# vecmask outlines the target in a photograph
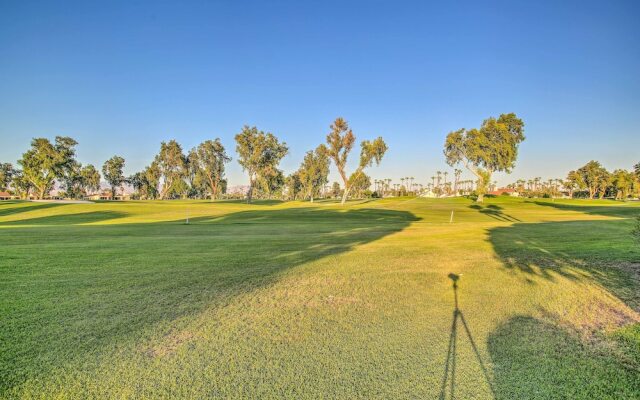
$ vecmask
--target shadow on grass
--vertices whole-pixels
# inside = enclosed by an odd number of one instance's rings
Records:
[[[0,221],[0,226],[38,226],[40,227],[52,225],[76,225],[102,222],[123,217],[127,215],[126,213],[111,211],[96,211],[94,212],[89,212],[69,214],[62,214],[39,217],[1,222]]]
[[[595,200],[597,203],[591,205],[589,200],[585,200],[578,204],[569,204],[561,202],[549,201],[538,201],[533,202],[537,205],[554,208],[566,211],[573,211],[591,215],[598,215],[623,218],[633,218],[640,215],[640,207],[634,207],[629,203],[613,200]]]
[[[485,207],[481,205],[477,204],[469,205],[469,208],[477,210],[482,214],[486,215],[494,219],[505,222],[520,222],[520,220],[508,214],[504,213],[502,206],[492,204]]]
[[[495,398],[496,395],[493,384],[486,365],[482,358],[470,329],[462,311],[459,307],[458,298],[458,281],[461,276],[451,273],[447,276],[452,280],[452,286],[454,294],[454,308],[448,348],[443,376],[440,390],[439,399],[443,400],[447,398],[447,392],[449,393],[448,398],[455,399],[455,387],[458,337],[458,320],[461,323],[468,342],[471,346],[484,377],[484,381]]]
[[[509,226],[489,229],[489,240],[505,268],[550,280],[554,280],[556,276],[562,276],[573,280],[593,279],[637,311],[640,306],[640,247],[635,244],[629,234],[632,224],[630,220],[620,219],[616,220],[602,220],[532,223],[519,223]]]
[[[58,203],[35,203],[24,201],[2,201],[0,204],[0,217],[12,215],[39,210],[43,210],[60,206],[64,206],[66,204]]]
[[[634,367],[626,365],[612,353],[605,350],[599,351],[593,346],[583,343],[571,334],[550,323],[527,316],[516,316],[501,325],[488,337],[488,348],[494,367],[494,379],[496,398],[501,399],[637,399],[640,392],[640,383],[638,366]]]
[[[357,246],[377,240],[406,228],[417,218],[408,212],[375,209],[329,210],[307,207],[298,209],[246,211],[214,218],[204,217],[193,218],[188,226],[182,220],[139,224],[77,225],[116,217],[111,213],[43,217],[25,221],[29,226],[13,225],[0,230],[0,242],[4,242],[0,268],[3,278],[0,284],[2,317],[0,328],[3,349],[0,355],[0,394],[19,394],[21,384],[27,380],[47,378],[54,367],[61,367],[84,357],[96,357],[117,347],[136,346],[157,334],[171,329],[182,318],[233,303],[235,297],[275,283],[288,270],[323,257],[351,251]]]

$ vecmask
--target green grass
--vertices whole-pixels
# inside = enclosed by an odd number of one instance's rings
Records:
[[[554,398],[627,399],[640,398],[640,246],[630,237],[634,217],[640,213],[640,204],[605,201],[536,201],[499,197],[478,206],[465,199],[435,200],[406,198],[350,202],[345,208],[331,201],[245,204],[238,202],[109,202],[90,204],[0,202],[0,397],[7,398],[450,398],[549,399]],[[459,311],[455,311],[451,274],[459,274]]]

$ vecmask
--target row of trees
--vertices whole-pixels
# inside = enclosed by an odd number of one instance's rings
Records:
[[[26,197],[31,194],[40,199],[45,197],[53,188],[57,180],[70,196],[77,196],[85,191],[100,188],[100,174],[93,165],[82,166],[75,158],[75,147],[77,143],[73,138],[58,136],[52,144],[47,138],[37,138],[32,141],[30,148],[17,163],[23,168],[18,169],[9,163],[0,163],[0,189],[5,190],[10,187],[21,197]]]
[[[224,188],[224,178],[225,163],[231,161],[218,139],[205,141],[185,155],[180,145],[174,140],[161,143],[160,151],[155,157],[152,163],[143,170],[128,177],[124,176],[125,159],[119,156],[112,157],[103,164],[101,176],[97,169],[91,164],[83,166],[76,159],[75,147],[78,143],[71,138],[58,136],[52,144],[47,138],[36,138],[31,143],[31,147],[18,162],[19,168],[15,168],[9,163],[0,164],[0,189],[5,190],[9,187],[21,197],[26,198],[30,196],[40,199],[46,198],[57,182],[65,197],[77,199],[99,190],[101,178],[110,186],[112,198],[124,184],[131,184],[142,199],[165,199],[181,196],[199,198],[207,197],[215,198]]]
[[[527,180],[520,179],[506,186],[518,192],[521,196],[532,197],[573,197],[594,199],[595,198],[611,198],[622,200],[633,197],[640,197],[640,163],[635,164],[632,170],[617,169],[612,172],[607,171],[600,162],[592,160],[581,167],[568,173],[566,179],[553,178],[545,180],[539,177]]]
[[[215,199],[226,190],[225,167],[231,160],[219,139],[205,141],[185,154],[180,144],[174,140],[161,143],[160,150],[151,163],[142,170],[129,176],[124,175],[125,159],[119,156],[112,157],[103,164],[102,177],[93,165],[82,166],[76,159],[75,147],[78,143],[70,137],[56,137],[54,144],[44,137],[32,140],[31,147],[18,162],[22,169],[16,169],[9,163],[0,164],[0,189],[5,190],[9,187],[22,197],[46,198],[57,182],[67,198],[81,198],[100,189],[101,177],[110,186],[112,198],[124,184],[131,184],[140,199],[166,199],[183,197]],[[335,182],[330,195],[342,197],[342,204],[351,194],[360,194],[371,186],[371,179],[363,172],[368,166],[379,164],[387,149],[386,145],[381,136],[372,141],[365,140],[360,143],[361,150],[359,164],[355,171],[349,175],[346,170],[347,161],[355,142],[355,135],[343,118],[337,118],[331,126],[325,142],[315,149],[307,152],[298,170],[286,178],[278,166],[289,150],[287,145],[271,133],[261,131],[254,127],[245,126],[235,137],[238,162],[249,177],[249,187],[246,195],[249,203],[256,194],[262,197],[271,197],[276,194],[293,199],[300,198],[313,200],[316,196],[326,195],[330,163],[334,163],[343,182],[343,189]]]
[[[286,199],[307,199],[311,201],[320,196],[341,197],[342,204],[352,195],[363,196],[372,185],[371,179],[365,172],[366,168],[379,164],[388,149],[382,137],[361,141],[359,162],[352,174],[347,172],[347,163],[356,139],[346,120],[338,117],[331,125],[325,142],[306,153],[298,170],[286,177],[278,167],[282,159],[288,154],[289,148],[274,135],[245,125],[235,137],[238,162],[249,177],[249,186],[246,196],[249,202],[256,196],[270,198],[276,195]],[[183,197],[215,199],[226,191],[225,167],[231,160],[219,139],[205,141],[185,154],[177,141],[162,142],[159,152],[148,166],[130,176],[124,176],[125,159],[116,155],[102,165],[102,178],[110,185],[112,197],[125,184],[130,184],[141,199],[166,199]],[[449,173],[438,171],[426,186],[427,190],[439,196],[476,193],[480,203],[485,193],[496,185],[491,180],[493,172],[510,172],[515,165],[519,145],[524,139],[524,122],[511,112],[486,119],[479,128],[457,130],[449,133],[445,139],[444,152],[447,163],[452,167],[462,165],[477,177],[475,181],[460,179],[463,170],[455,168],[452,181],[447,181]],[[0,191],[10,188],[22,197],[45,198],[57,182],[67,197],[80,198],[100,188],[101,175],[93,165],[81,165],[76,159],[75,147],[77,143],[73,138],[57,136],[52,144],[47,138],[35,138],[18,163],[21,168],[15,168],[9,163],[0,164]],[[582,167],[569,173],[566,179],[517,181],[509,186],[523,195],[555,197],[566,193],[570,196],[626,198],[640,195],[640,162],[630,171],[619,169],[609,173],[598,161],[591,161]],[[395,195],[424,192],[424,185],[414,183],[414,177],[403,177],[400,184],[392,184],[390,179],[373,180],[375,196]],[[336,182],[328,189],[328,178],[331,162],[335,165],[342,182],[342,187]]]
[[[387,150],[387,146],[383,139],[379,137],[372,141],[365,140],[360,143],[361,150],[359,162],[355,171],[349,175],[346,169],[349,156],[353,148],[356,139],[346,120],[339,117],[330,126],[330,131],[326,138],[326,144],[321,144],[314,149],[307,152],[298,170],[286,178],[286,190],[285,197],[289,199],[313,199],[321,194],[325,195],[331,161],[335,164],[337,171],[343,182],[343,190],[338,183],[334,182],[330,194],[335,197],[341,196],[341,203],[344,204],[349,196],[353,194],[360,196],[371,186],[371,178],[363,171],[368,167],[379,164]]]
[[[607,171],[599,162],[592,160],[577,170],[569,172],[566,179],[563,184],[572,198],[576,191],[583,191],[591,199],[597,197],[601,198],[609,197],[622,200],[632,197],[636,197],[640,196],[640,162],[634,166],[634,170],[617,169],[612,172]]]

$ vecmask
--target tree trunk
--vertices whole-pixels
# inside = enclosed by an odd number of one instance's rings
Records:
[[[479,195],[478,193],[478,196],[476,200],[476,202],[481,203],[483,203],[484,195],[484,193],[480,193]]]
[[[217,193],[217,182],[216,182],[212,179],[209,176],[209,179],[212,190],[210,198],[211,201],[215,200]]]
[[[247,196],[247,203],[251,203],[252,199],[253,189],[253,180],[250,180],[249,191],[248,189]]]
[[[345,188],[343,192],[343,195],[341,201],[341,205],[344,205],[346,202],[348,195],[349,190],[348,189],[345,185]]]

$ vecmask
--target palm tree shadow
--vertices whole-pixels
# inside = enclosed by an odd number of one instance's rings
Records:
[[[466,320],[463,311],[459,308],[458,297],[458,281],[460,276],[451,272],[448,276],[452,281],[452,285],[454,293],[454,307],[448,347],[443,376],[440,389],[439,399],[443,400],[447,398],[447,390],[449,394],[448,399],[455,399],[456,359],[457,355],[456,353],[458,341],[458,321],[460,321],[464,329],[463,331],[466,335],[476,357],[483,374],[485,381],[495,399],[496,395],[493,383],[486,366],[477,347],[476,343]]]

